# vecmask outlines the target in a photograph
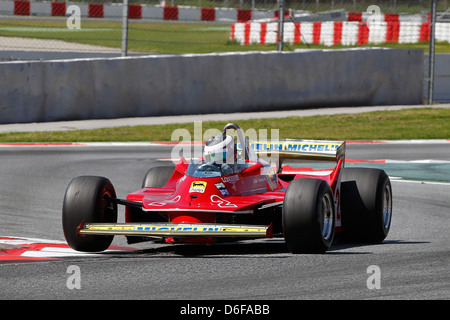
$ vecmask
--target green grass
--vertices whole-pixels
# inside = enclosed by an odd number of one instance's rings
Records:
[[[277,45],[248,45],[244,46],[229,40],[230,32],[230,25],[224,25],[197,23],[146,23],[142,21],[130,20],[128,50],[137,52],[168,53],[180,54],[185,53],[200,53],[242,51],[268,51],[277,49]],[[14,20],[0,20],[0,36],[63,40],[63,41],[117,48],[121,47],[122,30],[120,22],[102,21],[84,18],[81,22],[81,29],[68,29],[65,20],[30,20],[26,19]],[[419,48],[427,52],[429,47],[428,41],[417,44],[389,44],[377,46],[396,48]],[[450,53],[450,44],[446,42],[436,44],[436,53]],[[309,48],[304,44],[292,45],[286,44],[286,51],[301,48]],[[321,45],[310,45],[311,48],[335,48],[349,48],[345,46],[328,47]]]
[[[377,112],[354,115],[321,116],[304,118],[266,119],[239,121],[238,124],[245,130],[250,128],[261,129],[275,128],[280,130],[280,138],[296,138],[349,140],[396,139],[427,139],[450,138],[450,109],[429,109],[425,108],[387,112]],[[229,40],[229,26],[204,24],[160,23],[149,23],[130,21],[129,51],[136,51],[162,53],[199,53],[233,51],[276,50],[276,45],[256,45],[242,46]],[[9,36],[46,39],[54,39],[80,43],[120,48],[121,42],[121,23],[86,19],[82,21],[81,30],[71,30],[67,29],[65,20],[24,20],[0,20],[0,36]],[[0,142],[34,142],[119,141],[168,141],[174,129],[185,128],[193,134],[193,124],[128,127],[80,131],[55,132],[17,133],[0,134]],[[382,45],[396,48],[420,48],[428,51],[428,42],[418,44],[396,44]],[[450,53],[450,43],[438,43],[435,51],[439,53]],[[203,122],[203,129],[213,128],[222,129],[225,122]],[[306,45],[295,45],[286,49],[306,48]],[[312,44],[310,48],[331,48]],[[334,48],[344,48],[342,45]]]
[[[304,117],[293,117],[278,119],[261,119],[234,121],[245,131],[252,128],[256,130],[267,129],[268,138],[272,138],[270,129],[279,129],[279,138],[310,139],[352,140],[385,140],[408,139],[450,139],[450,108],[421,108],[395,111],[381,111],[358,114]],[[0,142],[80,142],[113,141],[170,141],[174,129],[186,129],[194,136],[194,123],[180,124],[143,126],[57,132],[10,133],[0,134]],[[221,130],[228,121],[210,121],[201,123],[203,131],[213,128]]]

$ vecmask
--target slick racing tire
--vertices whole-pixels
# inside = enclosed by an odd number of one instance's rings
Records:
[[[106,250],[110,245],[114,236],[94,235],[87,235],[81,236],[77,234],[77,229],[82,222],[89,223],[117,223],[117,205],[108,200],[117,197],[113,186],[107,178],[94,176],[80,176],[72,180],[66,190],[63,204],[62,217],[62,222],[64,235],[70,247],[75,250],[86,252],[97,252]]]
[[[143,180],[142,184],[142,188],[149,187],[158,187],[160,188],[164,186],[169,180],[173,173],[175,169],[175,167],[171,166],[158,166],[160,167],[155,167],[150,169],[147,173]]]
[[[175,169],[175,166],[157,166],[159,167],[154,167],[148,170],[142,182],[142,188],[151,187],[162,188],[168,181],[172,175]],[[144,212],[138,208],[128,207],[126,210],[126,222],[135,222],[133,223],[142,222],[168,222],[167,218],[160,215],[156,213],[149,214],[148,212]],[[139,242],[146,241],[147,237],[135,236],[126,236],[128,244],[138,243]]]
[[[354,242],[380,243],[385,239],[389,232],[392,218],[392,190],[390,180],[386,173],[382,170],[378,169],[364,168],[344,168],[341,174],[341,203],[342,235],[343,241]]]
[[[286,244],[290,252],[295,253],[325,253],[331,245],[333,241],[335,229],[335,211],[332,191],[327,182],[317,179],[296,179],[289,184],[284,199],[282,214],[282,225]]]

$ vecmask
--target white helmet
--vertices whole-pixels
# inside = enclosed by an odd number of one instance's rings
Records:
[[[234,140],[232,136],[228,135],[224,135],[220,134],[212,137],[207,141],[204,150],[204,158],[206,162],[215,162],[219,164],[225,163],[230,164],[234,163],[236,158],[236,152],[234,144]]]

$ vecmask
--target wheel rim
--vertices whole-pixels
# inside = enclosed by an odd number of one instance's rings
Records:
[[[116,205],[110,199],[114,198],[112,193],[108,190],[104,190],[101,198],[100,205],[99,218],[101,222],[115,222],[116,216],[115,217],[116,211]]]
[[[322,200],[322,206],[321,219],[320,219],[322,227],[322,236],[324,240],[329,240],[331,237],[333,233],[334,216],[332,202],[331,197],[328,193],[326,194],[325,194]]]
[[[110,192],[106,191],[103,195],[102,200],[102,208],[104,212],[109,214],[110,213],[114,212],[114,203],[109,199],[112,199],[113,198]]]
[[[385,229],[389,229],[391,221],[392,213],[392,199],[391,188],[389,184],[387,184],[384,189],[383,200],[383,226]]]

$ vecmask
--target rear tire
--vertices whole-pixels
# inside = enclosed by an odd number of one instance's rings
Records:
[[[159,167],[154,167],[148,170],[142,182],[142,188],[151,187],[161,188],[165,186],[174,172],[175,168],[174,166],[157,166]],[[167,222],[167,217],[164,217],[154,212],[152,213],[144,212],[140,209],[129,207],[126,210],[126,222]],[[149,241],[150,237],[132,236],[126,236],[128,244],[131,244],[145,241]]]
[[[342,236],[345,241],[356,242],[380,243],[385,239],[389,232],[392,218],[392,190],[390,180],[386,173],[382,170],[378,169],[364,168],[344,168],[341,175],[341,203],[342,225]]]
[[[116,194],[113,186],[110,181],[106,178],[94,176],[81,176],[73,179],[67,187],[63,203],[62,220],[64,235],[70,247],[74,250],[86,252],[96,252],[106,250],[110,245],[114,236],[107,236],[91,235],[81,236],[77,234],[77,229],[82,222],[89,223],[117,223],[117,205],[107,199],[116,198]]]
[[[330,247],[334,237],[335,227],[335,212],[333,196],[331,189],[327,182],[317,179],[296,179],[291,182],[288,187],[284,199],[282,215],[282,222],[284,235],[286,244],[290,252],[295,253],[325,253]]]
[[[147,173],[143,180],[142,184],[142,188],[149,187],[156,187],[160,188],[162,187],[167,183],[174,172],[175,168],[172,166],[158,166],[160,167],[155,167],[150,169]]]

